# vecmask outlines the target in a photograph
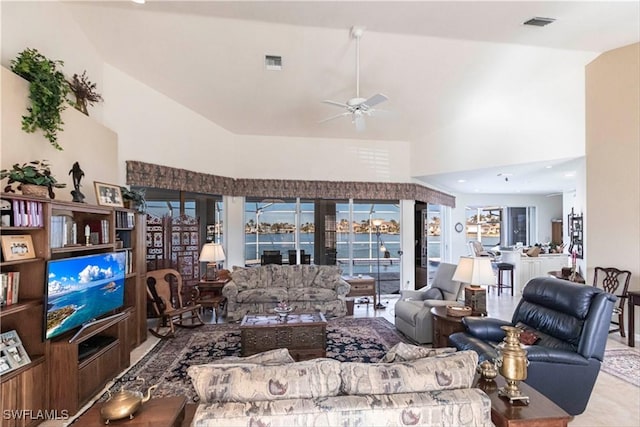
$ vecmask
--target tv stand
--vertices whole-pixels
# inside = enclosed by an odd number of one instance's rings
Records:
[[[51,382],[51,409],[66,410],[71,414],[75,413],[94,395],[130,364],[130,356],[128,338],[128,320],[131,310],[129,309],[121,313],[93,322],[82,327],[80,331],[70,338],[64,337],[59,340],[50,342],[50,364],[52,372],[64,373]]]

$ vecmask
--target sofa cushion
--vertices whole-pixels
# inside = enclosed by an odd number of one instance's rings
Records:
[[[316,287],[320,287],[328,289],[336,289],[341,280],[341,271],[339,266],[323,265],[318,267],[318,272],[313,280],[312,285]]]
[[[330,359],[316,359],[308,361],[279,365],[266,365],[246,363],[196,365],[189,368],[188,373],[201,402],[252,402],[287,399],[305,399],[334,396],[340,392],[340,362]]]
[[[234,270],[230,274],[232,280],[237,286],[239,291],[247,290],[248,289],[263,288],[267,287],[267,282],[262,279],[261,268],[256,268],[234,267]]]
[[[269,288],[263,288],[244,290],[238,293],[236,300],[239,303],[252,303],[279,302],[288,300],[288,293],[286,288],[282,287],[273,287]]]
[[[404,362],[392,363],[373,363],[343,362],[341,366],[342,391],[347,394],[353,395],[403,393],[469,388],[472,384],[478,360],[477,354],[473,351],[461,351],[458,352]]]
[[[333,290],[316,287],[304,287],[300,288],[288,288],[288,295],[289,301],[332,301],[338,299],[337,293]]]
[[[452,347],[436,348],[429,348],[400,342],[391,348],[390,348],[381,361],[382,363],[399,362],[415,360],[420,358],[429,357],[452,353],[456,351],[456,349]]]

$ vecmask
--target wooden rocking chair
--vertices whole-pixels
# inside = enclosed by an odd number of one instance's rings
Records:
[[[158,323],[155,329],[148,329],[153,335],[162,338],[173,337],[175,334],[175,326],[190,328],[194,328],[205,324],[200,316],[201,307],[199,304],[183,306],[181,293],[182,289],[182,278],[179,272],[173,269],[162,269],[147,272],[147,292],[153,303],[154,309],[159,317]],[[161,327],[169,327],[169,331],[164,335],[159,332]],[[172,294],[172,288],[171,283],[172,277],[175,282],[175,294]],[[185,321],[190,321],[190,324],[186,324]]]

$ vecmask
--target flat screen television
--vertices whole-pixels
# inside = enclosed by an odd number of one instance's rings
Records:
[[[124,286],[126,259],[126,252],[117,252],[103,253],[49,261],[47,265],[47,276],[45,310],[45,339],[50,339],[94,320],[124,305]]]

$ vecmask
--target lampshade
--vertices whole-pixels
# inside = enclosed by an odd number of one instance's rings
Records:
[[[208,243],[203,245],[200,255],[199,262],[219,262],[225,260],[225,254],[223,248],[221,244],[213,243]]]
[[[481,285],[490,285],[495,283],[495,278],[492,267],[490,258],[486,257],[461,257],[452,279],[453,280],[478,286]]]

